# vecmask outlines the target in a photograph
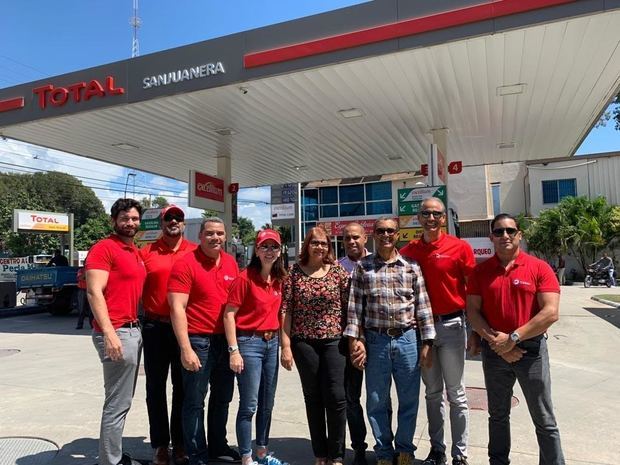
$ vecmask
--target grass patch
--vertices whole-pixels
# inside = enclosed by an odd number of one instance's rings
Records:
[[[603,294],[601,295],[597,295],[593,297],[595,297],[606,300],[611,301],[616,303],[620,303],[620,294]]]

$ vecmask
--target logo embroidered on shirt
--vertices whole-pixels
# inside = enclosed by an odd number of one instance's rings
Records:
[[[235,279],[236,278],[226,275],[223,276],[224,281],[231,281]]]
[[[532,284],[529,282],[517,279],[514,279],[513,281],[513,285],[518,286],[522,285],[523,286],[529,286]]]

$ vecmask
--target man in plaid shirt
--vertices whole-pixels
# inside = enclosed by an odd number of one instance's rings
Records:
[[[413,444],[419,400],[420,376],[420,366],[431,367],[431,349],[435,334],[433,315],[421,271],[416,262],[401,256],[395,247],[399,237],[397,221],[392,218],[381,218],[375,221],[374,236],[377,252],[362,259],[353,272],[348,306],[347,325],[344,335],[349,337],[349,347],[352,361],[358,369],[366,369],[367,413],[376,444],[375,449],[378,465],[391,465],[395,450],[398,455],[398,465],[413,465],[415,448]],[[388,412],[392,376],[395,382],[399,404],[398,413],[398,424],[395,438],[392,432]]]

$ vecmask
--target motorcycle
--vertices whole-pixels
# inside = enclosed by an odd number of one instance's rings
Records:
[[[613,280],[606,269],[599,269],[599,268],[591,266],[587,268],[587,272],[584,281],[584,287],[588,288],[594,285],[605,285],[610,288],[613,284]]]

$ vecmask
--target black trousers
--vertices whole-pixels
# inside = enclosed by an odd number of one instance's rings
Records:
[[[183,396],[182,368],[180,360],[180,352],[174,332],[171,324],[147,319],[144,323],[142,332],[144,352],[144,366],[146,378],[146,401],[149,420],[150,441],[153,448],[167,447],[172,440],[173,447],[183,446],[182,412]],[[166,386],[169,371],[171,372],[172,390],[172,402],[171,413],[169,422]]]
[[[364,372],[354,367],[349,358],[348,355],[346,359],[345,378],[346,412],[351,441],[351,445],[354,451],[364,452],[368,446],[365,441],[367,433],[363,409],[360,401],[363,383]],[[348,353],[348,344],[347,342],[346,353]],[[348,338],[344,338],[346,343]]]
[[[340,338],[334,339],[297,339],[293,338],[292,345],[293,356],[299,372],[303,391],[313,451],[315,457],[325,458],[343,463],[345,451],[346,417],[346,400],[344,382],[345,363],[346,358],[339,349]]]

